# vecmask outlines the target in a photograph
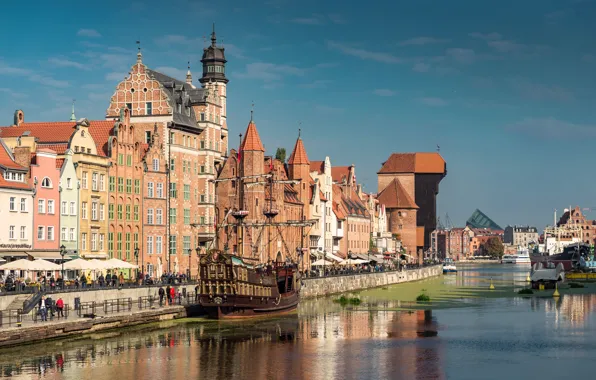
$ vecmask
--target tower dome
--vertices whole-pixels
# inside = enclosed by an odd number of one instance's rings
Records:
[[[213,28],[211,36],[211,45],[204,49],[203,55],[201,61],[203,65],[203,75],[199,81],[203,84],[211,81],[216,82],[222,82],[227,84],[228,80],[225,75],[225,65],[227,61],[225,57],[225,48],[217,46],[217,42],[215,30],[215,26],[213,23]]]

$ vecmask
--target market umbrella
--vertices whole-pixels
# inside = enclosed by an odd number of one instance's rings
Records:
[[[33,270],[31,267],[31,261],[26,259],[20,259],[18,260],[6,263],[2,265],[0,265],[0,270]]]
[[[64,269],[67,270],[90,270],[103,269],[96,263],[92,261],[89,261],[79,258],[69,261],[64,264]]]
[[[311,266],[330,266],[334,264],[335,263],[322,259],[320,259],[311,264]]]
[[[104,263],[110,264],[112,268],[123,269],[136,269],[137,267],[136,265],[129,263],[125,261],[114,258],[108,260]]]
[[[358,259],[347,259],[340,263],[340,265],[354,265],[367,263],[369,261]]]

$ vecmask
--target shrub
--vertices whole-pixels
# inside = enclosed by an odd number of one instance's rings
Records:
[[[359,305],[361,302],[362,301],[358,298],[354,297],[349,299],[349,303],[352,305]]]
[[[421,302],[428,302],[430,301],[430,297],[425,293],[423,292],[417,296],[416,301]]]

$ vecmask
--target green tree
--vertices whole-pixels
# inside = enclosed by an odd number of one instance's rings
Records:
[[[286,156],[286,152],[285,148],[277,148],[277,150],[275,156],[276,159],[283,163],[285,163]]]
[[[497,237],[490,237],[484,245],[484,249],[486,253],[487,254],[492,257],[499,258],[503,257],[504,251],[504,247],[502,241]]]

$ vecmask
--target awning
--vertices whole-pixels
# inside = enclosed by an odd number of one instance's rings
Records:
[[[6,252],[0,252],[0,257],[5,257],[3,258],[10,257],[14,257],[27,258],[28,256],[29,255],[25,252],[19,251],[10,251]]]
[[[62,256],[61,256],[59,251],[30,251],[26,253],[34,259],[56,260],[62,260]],[[68,258],[67,256],[64,257]]]
[[[106,253],[88,253],[90,254],[85,254],[81,255],[82,258],[87,259],[106,259],[108,258],[108,254]]]
[[[327,252],[326,254],[322,252],[318,252],[322,257],[324,254],[326,259],[331,259],[337,262],[342,262],[343,260],[343,259],[331,253]]]

